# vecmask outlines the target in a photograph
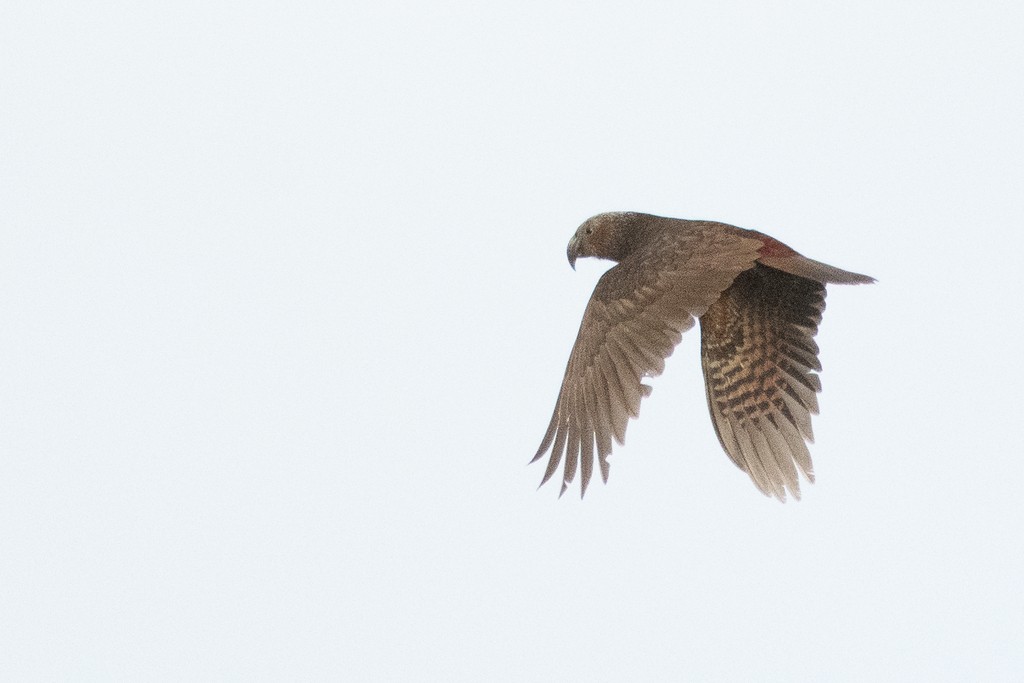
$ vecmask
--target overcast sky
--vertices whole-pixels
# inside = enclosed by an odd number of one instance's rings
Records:
[[[1024,551],[1020,236],[1024,214],[1024,12],[1016,2],[798,4],[345,2],[3,3],[0,13],[0,678],[7,680],[1019,680],[1024,673]],[[876,286],[831,287],[820,335],[823,390],[812,450],[818,482],[785,506],[761,495],[721,451],[706,411],[696,332],[687,333],[613,458],[610,483],[557,499],[557,482],[537,490],[544,466],[526,466],[545,431],[585,303],[607,262],[566,263],[565,242],[584,218],[609,209],[714,219],[766,232],[813,258],[879,278]]]

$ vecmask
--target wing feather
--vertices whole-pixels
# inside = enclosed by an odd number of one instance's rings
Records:
[[[642,380],[663,373],[666,360],[684,333],[732,283],[736,276],[753,266],[762,242],[735,228],[712,223],[671,221],[601,277],[586,309],[569,361],[549,427],[533,460],[537,460],[550,450],[548,465],[541,483],[548,481],[564,457],[563,492],[581,469],[581,496],[585,493],[591,473],[595,445],[603,480],[607,481],[612,440],[623,444],[629,417],[638,417],[641,400],[652,391]]]
[[[723,447],[740,469],[744,469],[762,492],[785,501],[787,493],[799,499],[799,472],[813,482],[812,462],[805,441],[814,441],[810,416],[818,412],[817,394],[822,389],[817,373],[821,368],[814,339],[824,308],[825,287],[822,283],[759,264],[738,277],[701,319],[702,357],[709,408]],[[732,443],[723,433],[749,434],[750,444],[742,438]]]

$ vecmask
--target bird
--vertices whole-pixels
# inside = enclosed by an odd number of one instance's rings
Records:
[[[628,420],[638,417],[641,400],[653,390],[643,379],[660,375],[683,333],[700,321],[701,355],[707,402],[718,441],[727,455],[764,495],[786,502],[787,493],[800,500],[800,472],[810,484],[815,480],[807,442],[814,443],[810,415],[818,413],[819,371],[818,346],[814,339],[825,307],[825,284],[869,284],[875,278],[837,268],[806,257],[766,234],[715,221],[678,219],[625,211],[596,214],[581,224],[568,242],[567,257],[574,271],[577,258],[594,257],[617,263],[600,277],[588,303],[568,361],[550,423],[532,463],[551,451],[540,486],[550,480],[564,460],[561,497],[580,471],[580,498],[586,494],[596,455],[603,481],[608,482],[613,441],[623,446]]]

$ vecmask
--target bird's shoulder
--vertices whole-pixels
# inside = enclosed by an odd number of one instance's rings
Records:
[[[640,303],[683,282],[691,283],[705,274],[728,271],[732,276],[752,266],[762,242],[754,232],[711,220],[659,219],[650,221],[637,235],[633,247],[625,258],[603,275],[594,291],[594,296],[598,301],[607,302],[624,299]],[[715,283],[720,287],[727,283]]]

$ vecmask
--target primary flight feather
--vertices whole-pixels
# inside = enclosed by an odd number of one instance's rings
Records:
[[[823,313],[826,283],[855,284],[875,282],[872,278],[810,260],[768,235],[717,222],[676,219],[631,212],[602,213],[583,222],[568,243],[567,256],[573,268],[578,257],[597,257],[618,262],[600,278],[587,306],[567,366],[551,421],[533,461],[551,451],[542,484],[550,479],[564,460],[561,494],[581,473],[581,496],[586,492],[596,455],[603,479],[607,482],[612,439],[622,445],[629,418],[638,416],[640,401],[652,391],[642,378],[659,375],[683,333],[700,320],[702,361],[709,411],[723,450],[763,493],[785,501],[787,492],[799,499],[799,472],[812,483],[815,478],[806,442],[813,441],[810,415],[818,413],[817,394],[820,390],[818,348],[814,338]]]

